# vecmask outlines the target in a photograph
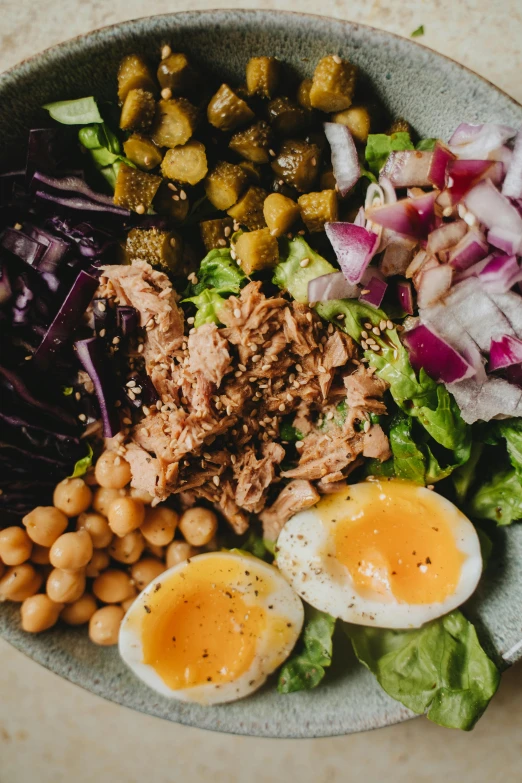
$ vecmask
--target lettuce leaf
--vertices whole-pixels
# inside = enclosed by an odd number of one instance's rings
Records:
[[[489,519],[496,522],[498,526],[506,526],[515,521],[522,519],[522,487],[519,476],[515,470],[502,470],[495,473],[491,479],[481,484],[472,497],[467,507],[468,514],[479,519]]]
[[[194,323],[195,329],[203,324],[208,323],[220,324],[219,314],[219,310],[227,300],[215,290],[211,289],[204,289],[199,295],[183,299],[182,302],[189,302],[193,304],[197,307],[197,311]]]
[[[76,462],[74,467],[73,472],[68,478],[75,478],[83,476],[88,470],[92,465],[93,451],[89,443],[87,443],[87,448],[88,450],[87,455],[80,459]]]
[[[368,164],[368,167],[374,175],[378,175],[380,171],[384,166],[390,153],[394,151],[414,150],[415,149],[410,137],[409,133],[403,131],[391,134],[369,134],[365,150],[365,158]]]
[[[275,268],[272,282],[281,289],[289,292],[297,302],[308,303],[308,282],[320,276],[338,271],[325,259],[313,250],[302,237],[297,237],[283,246],[283,259]],[[310,261],[306,267],[301,267],[300,262],[307,257]]]
[[[84,125],[103,122],[96,102],[93,96],[83,98],[59,101],[43,105],[42,108],[48,111],[52,119],[62,124],[69,125]]]
[[[423,151],[433,151],[438,140],[435,138],[428,138],[419,141],[416,146],[416,150]]]
[[[232,258],[229,248],[218,248],[210,251],[201,262],[199,270],[197,274],[198,282],[192,286],[192,294],[197,295],[206,289],[213,289],[217,293],[238,293],[243,285],[247,282],[247,278],[241,269]]]
[[[414,630],[393,630],[349,625],[347,632],[351,639],[356,656],[376,677],[379,683],[388,694],[416,713],[426,713],[430,720],[442,726],[470,730],[481,716],[498,687],[500,676],[498,670],[481,647],[474,626],[456,609],[449,614]]]
[[[332,658],[332,638],[336,623],[335,619],[329,615],[311,607],[307,607],[305,626],[303,634],[303,649],[301,653],[291,658],[285,663],[280,671],[278,689],[280,693],[289,693],[314,688],[321,682],[325,675],[325,669],[330,666]]]

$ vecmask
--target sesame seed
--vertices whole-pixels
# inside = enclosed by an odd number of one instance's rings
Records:
[[[168,188],[173,191],[175,192],[178,190],[177,186],[173,183],[168,183]]]
[[[386,329],[387,323],[385,320],[381,320],[379,324],[379,329],[380,331],[384,331]]]
[[[275,157],[276,154],[274,150],[273,149],[269,149],[269,155],[273,157]]]
[[[362,338],[367,339],[368,337],[368,332],[365,330],[363,330],[361,334]]]
[[[329,420],[333,419],[334,415],[332,411],[329,411],[326,416],[326,419]]]
[[[130,418],[126,417],[122,419],[123,423],[123,424],[130,425],[132,424],[132,420]]]
[[[246,366],[242,364],[238,364],[238,369],[242,372],[246,372]]]
[[[226,226],[224,229],[224,235],[225,237],[229,237],[231,233],[231,229],[230,226]]]
[[[311,323],[313,319],[312,316],[313,315],[309,312],[307,312],[306,315],[306,319]]]
[[[144,350],[144,346],[142,343],[138,345],[137,352],[140,354],[142,354]]]
[[[148,407],[144,406],[142,406],[142,410],[145,416],[146,414],[146,416],[150,415],[150,409]]]
[[[172,97],[172,93],[171,89],[167,87],[161,90],[161,97],[165,100],[170,100]]]
[[[136,382],[135,380],[131,380],[127,382],[126,385],[128,388],[132,388],[136,386]]]
[[[365,421],[364,425],[363,426],[363,430],[366,434],[370,429],[371,425],[369,421]]]
[[[296,442],[295,446],[297,450],[300,450],[305,447],[304,446],[305,444],[301,441],[297,441],[299,442]]]
[[[271,365],[269,364],[263,364],[261,368],[262,371],[268,371],[270,369]]]
[[[233,229],[236,233],[240,228],[240,223],[235,220],[234,220],[233,225]]]
[[[372,332],[376,335],[380,335],[380,331],[379,327],[375,326],[377,327],[373,327]]]
[[[141,215],[145,213],[145,207],[143,204],[139,204],[136,208],[135,212]]]
[[[372,325],[372,324],[368,322],[366,322],[365,321],[364,326],[366,329],[370,329],[371,331]]]
[[[22,226],[22,224],[18,223],[15,223],[14,228],[16,230],[21,230]]]
[[[116,336],[116,337],[113,338],[112,343],[112,344],[117,345],[119,344],[120,340],[120,338]]]
[[[257,379],[255,376],[251,376],[250,378],[249,376],[249,381],[250,383],[254,383]]]
[[[320,365],[319,365],[318,369],[319,373],[326,373],[327,371],[324,366]]]
[[[311,164],[312,166],[316,166],[317,164],[317,160],[314,156],[311,160]]]
[[[82,413],[82,414],[79,415],[78,418],[80,421],[85,422],[86,420],[86,415]]]
[[[178,202],[180,199],[179,195],[173,195],[172,198],[174,201]]]
[[[362,346],[363,350],[367,350],[368,348],[368,347],[367,343],[363,340],[361,340],[361,348]]]
[[[187,323],[190,325],[194,324],[195,320],[195,317],[190,317],[188,318],[187,319]]]
[[[172,53],[171,47],[168,45],[164,45],[161,50],[161,59],[165,59],[169,57]]]
[[[445,217],[449,217],[451,216],[453,211],[453,207],[449,206],[445,208],[444,207],[442,214]]]
[[[241,316],[241,311],[239,308],[235,308],[233,312],[234,317],[236,318],[240,318]]]
[[[261,355],[259,354],[257,354],[252,357],[252,362],[254,363],[258,362],[261,358]]]
[[[369,289],[363,289],[361,292],[361,294],[365,295],[371,292],[370,291]]]
[[[95,303],[97,308],[99,312],[105,312],[106,310],[106,306],[104,302],[103,301],[99,301]]]
[[[394,327],[393,323],[391,320],[387,320],[386,324],[386,328],[389,330],[392,330]]]
[[[220,484],[220,480],[219,476],[215,475],[213,478],[213,482],[216,487],[218,487]]]
[[[286,408],[285,404],[283,403],[281,403],[278,407],[279,411],[284,412]]]
[[[341,64],[342,60],[341,59],[338,55],[333,55],[332,60],[337,64]]]
[[[183,201],[187,199],[187,195],[185,191],[183,190],[181,190],[180,193],[180,199]]]
[[[30,361],[32,359],[32,355],[28,355],[24,357],[25,359],[25,361]]]
[[[106,336],[106,329],[104,328],[100,330],[99,335],[102,338]]]
[[[301,365],[300,364],[296,364],[295,367],[298,373],[302,373],[303,371],[303,369]]]
[[[304,268],[307,267],[310,262],[310,259],[307,257],[300,261],[300,267]]]

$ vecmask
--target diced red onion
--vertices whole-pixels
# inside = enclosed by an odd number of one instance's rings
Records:
[[[325,231],[331,243],[342,271],[348,281],[354,284],[360,281],[365,270],[377,249],[379,242],[378,236],[362,227],[343,222],[335,222],[325,224]]]
[[[458,220],[448,223],[444,223],[429,234],[426,249],[429,254],[435,254],[453,247],[466,235],[468,227],[464,220]]]
[[[390,181],[394,187],[401,188],[416,186],[424,187],[430,184],[429,174],[433,155],[433,151],[426,151],[409,150],[405,151],[392,151],[389,155],[382,172]]]
[[[505,293],[511,289],[516,283],[522,280],[522,270],[517,261],[516,256],[500,255],[493,255],[489,261],[480,272],[478,276],[486,291],[493,293]]]
[[[502,193],[507,197],[515,199],[522,199],[522,127],[518,133],[514,144],[513,153],[502,188]]]
[[[453,270],[447,265],[440,265],[427,269],[423,269],[416,284],[418,295],[418,304],[419,308],[429,307],[441,299],[451,288],[453,275]]]
[[[351,134],[347,127],[339,123],[332,123],[326,122],[324,125],[324,131],[331,148],[331,157],[333,172],[339,192],[343,197],[354,186],[360,176],[360,166],[357,151]]]
[[[410,315],[412,315],[414,311],[414,307],[412,287],[410,281],[398,281],[396,289],[397,291],[397,297],[402,310]]]
[[[522,363],[522,340],[510,335],[504,335],[497,339],[492,339],[491,343],[489,359],[489,370],[494,371],[508,367],[513,365]]]
[[[486,267],[493,257],[492,253],[485,258],[463,270],[458,272],[455,276],[454,282],[459,283],[462,281],[473,277],[478,278],[482,270]]]
[[[360,291],[359,286],[349,283],[342,272],[336,272],[320,276],[309,281],[308,286],[308,302],[317,302],[338,299],[347,299],[356,298]]]
[[[388,178],[380,172],[379,180],[379,184],[384,194],[384,203],[389,204],[397,202],[397,196],[394,188],[392,184]]]
[[[451,161],[455,160],[455,155],[444,145],[437,140],[432,155],[430,167],[428,174],[428,180],[433,186],[442,191],[446,187],[448,167]]]
[[[522,363],[520,364],[514,364],[504,369],[503,373],[511,385],[517,386],[522,388]]]
[[[424,239],[435,226],[435,217],[434,206],[437,193],[433,191],[417,198],[404,199],[391,204],[380,207],[372,207],[366,211],[366,216],[371,222],[393,230],[400,234],[417,239]]]
[[[486,257],[488,253],[488,245],[484,238],[483,234],[477,229],[473,229],[466,233],[462,238],[451,250],[449,254],[448,262],[456,271],[463,271],[474,264]]]
[[[494,227],[488,232],[487,239],[490,244],[510,255],[514,254],[518,255],[522,255],[522,235],[511,231],[507,229],[500,228],[498,226]]]
[[[448,170],[448,188],[450,200],[452,205],[459,203],[465,195],[479,182],[486,177],[496,184],[500,184],[504,173],[504,168],[502,163],[493,161],[483,160],[457,160],[450,162]]]
[[[463,122],[455,131],[449,141],[449,146],[452,152],[462,159],[488,159],[490,154],[502,146],[515,135],[516,130],[508,126],[491,123],[486,123],[482,125],[472,125]]]
[[[403,333],[402,339],[408,350],[413,367],[417,371],[423,368],[436,382],[451,383],[458,382],[475,375],[475,369],[447,342],[423,323],[416,327]]]
[[[468,210],[482,223],[488,228],[497,228],[506,229],[522,236],[522,217],[515,207],[510,203],[508,199],[497,190],[490,180],[485,180],[478,183],[465,197],[463,201]]]
[[[359,300],[375,308],[379,308],[381,304],[388,286],[386,282],[382,280],[379,276],[375,275],[370,278],[366,283],[359,296]]]

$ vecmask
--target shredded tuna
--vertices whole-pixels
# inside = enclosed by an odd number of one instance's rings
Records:
[[[296,513],[312,506],[318,502],[320,496],[317,490],[308,480],[294,480],[289,483],[280,493],[273,505],[263,511],[260,516],[263,526],[263,537],[270,541],[276,541],[286,522]]]
[[[388,384],[377,376],[373,374],[373,370],[369,369],[361,364],[354,373],[349,375],[344,378],[344,384],[346,388],[346,397],[349,408],[360,408],[366,411],[382,414],[386,412],[386,407],[381,398],[388,387]]]
[[[188,367],[190,372],[194,374],[199,372],[210,382],[219,387],[224,376],[231,364],[231,359],[228,349],[228,342],[219,332],[215,323],[201,325],[188,339],[189,363]]]
[[[391,457],[391,452],[388,439],[381,426],[377,424],[371,427],[364,435],[363,440],[363,456],[365,457],[378,459],[382,462]]]

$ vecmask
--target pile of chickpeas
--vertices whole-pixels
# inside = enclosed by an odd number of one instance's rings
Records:
[[[55,487],[52,506],[35,508],[23,518],[23,527],[11,526],[0,531],[0,601],[7,600],[21,603],[21,625],[26,632],[37,633],[50,629],[60,619],[68,625],[77,626],[89,623],[89,638],[96,644],[109,646],[117,643],[120,623],[138,593],[167,569],[201,552],[215,548],[217,518],[214,512],[202,507],[191,507],[180,514],[165,505],[151,506],[152,498],[147,492],[130,488],[131,470],[125,459],[113,451],[107,450],[99,457],[93,473],[83,478],[66,478]],[[183,536],[175,539],[176,531]]]

